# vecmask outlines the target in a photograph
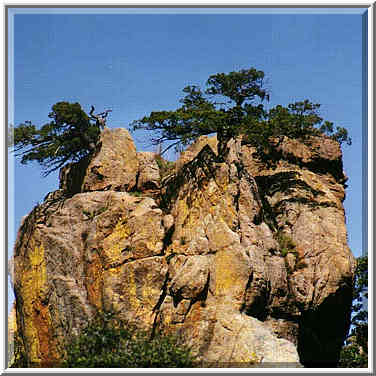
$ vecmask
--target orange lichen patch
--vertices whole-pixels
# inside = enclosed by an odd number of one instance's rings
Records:
[[[178,213],[177,221],[178,221],[176,225],[180,225],[184,223],[185,223],[189,213],[189,209],[186,201],[186,197],[185,199],[180,199],[177,203],[176,213]]]
[[[200,302],[195,302],[197,303],[193,304],[187,316],[186,320],[187,322],[191,321],[193,323],[200,323],[200,322],[202,318],[202,303]]]
[[[60,358],[56,352],[56,342],[54,339],[53,332],[51,324],[51,319],[48,306],[43,305],[40,301],[37,301],[34,306],[34,311],[33,318],[34,326],[38,329],[37,334],[39,345],[40,366],[45,367],[56,365]]]
[[[88,299],[90,303],[100,310],[102,306],[102,301],[101,296],[102,298],[103,276],[103,267],[99,255],[95,252],[92,256],[92,261],[86,264],[86,276],[85,280],[86,288],[88,295]]]
[[[193,341],[193,350],[198,351],[204,340],[206,334],[207,336],[207,326],[203,323],[207,323],[206,319],[207,313],[203,307],[201,302],[198,301],[191,306],[190,310],[185,318],[183,323],[184,329],[183,334],[185,331],[185,335],[194,340]]]
[[[212,188],[207,190],[203,196],[202,194],[194,205],[199,208],[204,208],[209,205],[208,210],[214,217],[222,219],[231,229],[236,221],[237,217],[237,213],[235,209],[233,201],[233,197],[228,190],[228,186],[224,184],[218,186],[213,183],[208,186]]]

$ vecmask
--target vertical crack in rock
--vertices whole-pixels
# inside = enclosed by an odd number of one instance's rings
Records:
[[[190,304],[188,309],[185,315],[186,317],[189,312],[191,308],[196,302],[200,302],[201,307],[206,307],[206,302],[208,294],[210,281],[210,273],[208,273],[207,279],[205,283],[204,287],[201,292],[200,292],[190,300]]]
[[[155,336],[158,324],[158,316],[160,313],[160,309],[167,294],[167,290],[169,278],[169,272],[167,271],[164,282],[162,288],[160,296],[157,303],[156,304],[151,311],[155,314],[152,327],[152,338]]]
[[[170,228],[166,230],[165,235],[163,239],[163,250],[165,251],[172,242],[172,237],[174,233],[175,229],[175,225],[173,224]]]

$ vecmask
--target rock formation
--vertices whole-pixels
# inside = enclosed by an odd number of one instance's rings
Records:
[[[93,158],[63,167],[60,176],[60,189],[52,193],[24,219],[18,234],[12,263],[14,267],[13,280],[16,299],[17,334],[30,364],[44,367],[58,364],[64,352],[65,343],[82,329],[98,310],[113,310],[124,322],[129,321],[141,327],[177,334],[183,343],[190,345],[199,356],[203,366],[227,367],[249,365],[276,367],[293,366],[335,366],[349,323],[355,261],[347,245],[344,210],[342,205],[346,178],[342,170],[342,157],[338,143],[326,137],[314,137],[303,143],[286,138],[275,144],[270,155],[262,155],[242,137],[228,141],[226,159],[221,161],[216,156],[216,139],[202,137],[177,160],[175,173],[161,180],[154,153],[137,153],[128,131],[104,129]]]

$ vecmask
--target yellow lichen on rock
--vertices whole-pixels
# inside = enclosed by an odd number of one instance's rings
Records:
[[[237,285],[238,276],[234,267],[234,255],[228,250],[224,250],[216,252],[214,260],[215,264],[215,295],[219,297],[228,295],[231,290]]]
[[[122,217],[117,223],[115,227],[110,235],[104,239],[103,246],[103,250],[106,261],[109,265],[121,262],[122,251],[125,247],[126,243],[125,242],[129,236],[131,232],[126,224],[126,220]]]
[[[227,157],[220,159],[209,149],[217,143],[203,138],[177,161],[177,173],[164,181],[159,197],[157,192],[145,192],[159,186],[159,168],[145,172],[150,160],[155,162],[153,154],[137,156],[133,143],[126,132],[105,130],[95,154],[78,175],[84,175],[83,193],[73,190],[59,202],[46,201],[31,219],[21,227],[15,249],[15,287],[17,298],[17,325],[22,337],[28,362],[40,366],[49,365],[64,349],[64,344],[81,331],[97,312],[112,310],[123,323],[132,322],[139,327],[158,330],[177,335],[182,342],[198,350],[203,360],[222,366],[227,362],[256,363],[261,359],[265,362],[297,362],[307,356],[333,361],[338,354],[338,341],[346,330],[346,323],[338,322],[338,317],[349,308],[354,261],[348,248],[342,201],[344,190],[340,159],[332,141],[326,143],[324,157],[320,154],[323,148],[304,146],[295,153],[300,144],[295,142],[286,146],[285,160],[267,165],[255,150],[243,144],[238,139],[229,141]],[[296,248],[283,258],[277,235],[278,231],[290,237]],[[136,197],[123,191],[134,191],[136,187],[144,190],[142,197]],[[326,330],[317,331],[323,316],[326,322]],[[141,179],[140,163],[145,177]],[[296,348],[297,342],[301,349],[299,355]]]
[[[110,270],[106,271],[103,276],[104,286],[104,294],[105,308],[115,310],[125,322],[132,322],[145,328],[151,328],[154,318],[154,314],[153,310],[159,299],[161,290],[167,270],[167,265],[164,257],[157,256],[128,262],[118,267],[118,272],[115,274],[110,272]]]
[[[29,355],[30,362],[43,365],[52,363],[59,358],[54,349],[54,339],[51,335],[51,319],[49,309],[46,301],[48,292],[46,264],[43,245],[36,245],[32,238],[29,243],[30,245],[28,257],[28,266],[20,277],[21,279],[21,293],[23,297],[23,319],[26,344]]]

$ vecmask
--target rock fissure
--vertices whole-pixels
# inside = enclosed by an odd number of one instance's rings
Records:
[[[154,313],[154,318],[152,328],[152,336],[153,338],[155,334],[158,326],[158,316],[160,312],[160,308],[162,305],[167,295],[168,284],[169,278],[169,272],[167,271],[162,287],[160,295],[156,304],[155,305],[152,309],[153,315]]]
[[[165,255],[162,252],[161,254],[157,254],[152,256],[140,258],[128,258],[118,263],[112,263],[103,267],[104,270],[115,269],[120,267],[126,264],[135,263],[133,262],[145,260],[152,259],[156,257],[161,257]]]

